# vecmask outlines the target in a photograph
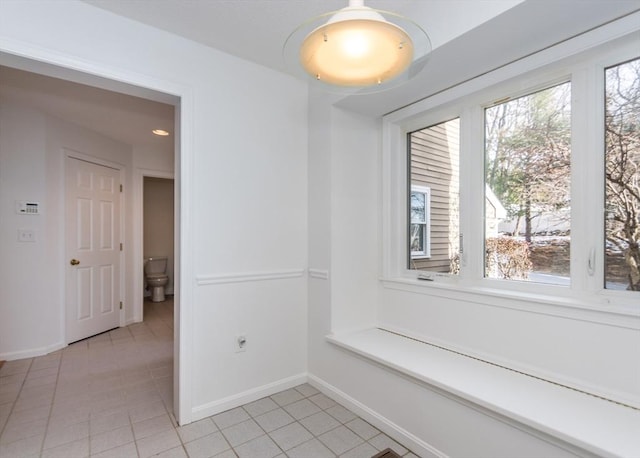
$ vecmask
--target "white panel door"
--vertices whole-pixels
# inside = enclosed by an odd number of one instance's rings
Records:
[[[120,172],[115,169],[73,158],[67,157],[66,164],[66,342],[70,343],[118,327],[120,322]]]

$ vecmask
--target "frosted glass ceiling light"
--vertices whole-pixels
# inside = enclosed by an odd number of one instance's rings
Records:
[[[300,70],[307,77],[335,92],[352,92],[365,93],[376,92],[399,84],[416,75],[423,66],[431,47],[428,36],[418,25],[407,19],[392,13],[372,9],[364,6],[363,0],[350,0],[348,6],[336,12],[328,13],[305,23],[290,35],[284,47],[284,57],[288,67],[295,73],[302,77]]]

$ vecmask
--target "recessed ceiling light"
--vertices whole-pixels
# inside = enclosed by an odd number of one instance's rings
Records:
[[[152,133],[159,136],[169,136],[170,134],[169,132],[161,129],[156,129],[152,130]]]

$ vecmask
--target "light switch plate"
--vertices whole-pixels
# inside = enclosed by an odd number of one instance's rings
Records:
[[[36,241],[35,232],[34,230],[30,229],[19,229],[18,232],[18,241],[21,242],[34,242]]]

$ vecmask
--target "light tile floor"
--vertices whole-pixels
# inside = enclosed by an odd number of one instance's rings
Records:
[[[216,457],[265,458],[278,457],[321,458],[326,457],[369,458],[388,446],[402,456],[415,457],[411,452],[308,384],[296,387],[182,427],[177,426],[172,412],[173,302],[168,300],[162,303],[145,302],[145,321],[111,331],[71,345],[60,351],[45,356],[7,362],[0,370],[0,458],[41,458],[109,457],[118,458],[159,456],[169,458],[187,457],[196,458]]]

